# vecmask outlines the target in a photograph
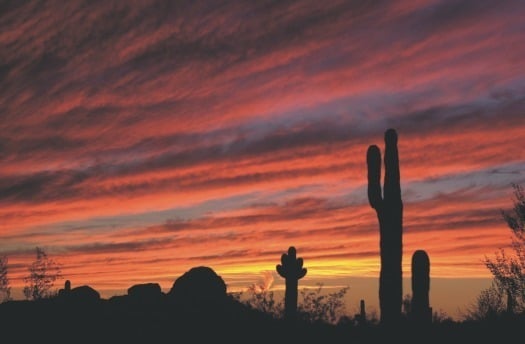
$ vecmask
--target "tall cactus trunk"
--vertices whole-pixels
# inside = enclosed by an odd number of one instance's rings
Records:
[[[376,210],[379,223],[380,235],[380,256],[381,264],[379,290],[380,312],[380,322],[385,325],[398,323],[401,316],[402,294],[402,220],[403,206],[401,196],[399,162],[397,144],[397,134],[394,129],[390,129],[385,132],[385,152],[384,161],[385,169],[383,193],[382,196],[380,183],[381,173],[381,154],[379,149],[375,144],[369,147],[367,153],[368,179],[368,196],[371,207]]]
[[[295,322],[297,318],[297,311],[298,289],[298,280],[293,278],[288,278],[290,279],[286,279],[285,286],[286,284],[285,297],[285,315],[284,313],[285,319],[290,321]]]

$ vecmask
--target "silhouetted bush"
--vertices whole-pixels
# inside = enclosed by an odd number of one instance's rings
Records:
[[[249,297],[245,300],[241,300],[241,296],[240,294],[238,300],[245,303],[252,308],[258,311],[271,315],[272,317],[279,318],[283,318],[284,307],[283,300],[277,301],[274,291],[263,290],[265,291],[258,291],[249,288],[247,292]]]
[[[345,302],[344,298],[349,288],[348,286],[331,293],[327,293],[323,292],[323,284],[318,282],[317,288],[311,289],[302,289],[300,293],[301,297],[301,301],[299,303],[299,316],[301,320],[311,323],[316,322],[320,322],[332,324],[336,324],[341,317],[345,315]]]
[[[6,256],[0,256],[0,302],[3,302],[11,300],[11,291],[10,282],[8,276],[8,257]]]
[[[29,275],[23,279],[27,284],[22,291],[27,299],[37,300],[53,296],[57,293],[52,290],[55,280],[62,278],[60,267],[60,265],[52,259],[48,257],[45,251],[41,247],[36,247],[36,260],[28,267]]]
[[[488,288],[481,291],[472,305],[469,306],[465,314],[463,314],[464,318],[469,321],[475,321],[496,319],[504,314],[506,308],[503,299],[504,298],[499,289],[494,284]]]
[[[494,287],[497,288],[501,296],[506,295],[506,311],[509,313],[520,313],[525,311],[525,194],[523,188],[519,185],[513,183],[514,193],[513,211],[501,211],[503,218],[513,235],[511,245],[513,251],[510,255],[503,249],[496,253],[494,258],[485,257],[484,263],[490,271],[494,278]]]

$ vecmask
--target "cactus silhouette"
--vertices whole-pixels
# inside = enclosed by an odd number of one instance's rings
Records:
[[[293,246],[288,248],[288,253],[283,254],[281,258],[281,264],[276,265],[276,269],[280,276],[284,278],[286,282],[285,297],[285,319],[291,321],[295,321],[297,316],[298,281],[306,275],[307,269],[303,267],[303,258],[296,258],[296,250]]]
[[[412,275],[411,279],[412,285],[412,294],[411,311],[413,320],[423,324],[430,324],[432,321],[432,310],[429,306],[429,299],[430,279],[429,275],[430,271],[430,261],[427,253],[423,250],[416,250],[412,257]]]
[[[384,161],[385,169],[383,195],[382,195],[380,182],[381,176],[381,154],[379,148],[375,145],[369,146],[367,153],[368,181],[368,197],[370,205],[376,211],[379,222],[380,236],[380,257],[381,264],[379,290],[380,310],[380,320],[382,324],[393,324],[399,320],[401,315],[402,295],[402,220],[403,206],[401,196],[399,162],[397,144],[397,132],[393,129],[388,129],[385,133],[385,148]]]
[[[365,301],[366,300],[361,299],[360,302],[360,311],[358,315],[356,317],[358,321],[359,324],[363,324],[365,323],[367,319],[366,318]]]
[[[58,296],[64,297],[65,296],[69,296],[71,292],[71,284],[70,280],[66,280],[63,289],[59,289],[58,294]]]

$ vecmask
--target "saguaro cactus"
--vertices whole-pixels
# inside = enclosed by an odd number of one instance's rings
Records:
[[[412,257],[412,275],[411,279],[412,285],[412,293],[411,312],[413,321],[426,324],[430,324],[432,320],[432,310],[429,306],[430,272],[430,261],[427,253],[423,250],[416,250]]]
[[[366,300],[362,299],[360,301],[360,309],[359,313],[356,313],[354,317],[357,323],[357,324],[361,325],[365,324],[367,320],[366,317],[365,301]]]
[[[365,301],[366,300],[361,299],[360,302],[360,315],[361,319],[366,320],[365,302]]]
[[[63,289],[59,289],[58,294],[58,296],[63,297],[70,295],[71,291],[71,284],[70,280],[66,280]]]
[[[397,144],[397,132],[393,129],[388,129],[385,133],[385,150],[384,161],[385,169],[383,193],[382,196],[380,183],[381,173],[381,154],[379,149],[375,144],[369,147],[367,153],[368,179],[368,197],[370,205],[376,211],[379,222],[380,236],[380,250],[381,264],[379,290],[380,310],[380,320],[382,324],[391,324],[400,320],[402,299],[402,220],[403,206],[401,196],[399,162]]]
[[[298,281],[306,275],[307,269],[303,267],[303,258],[296,258],[296,250],[294,246],[288,248],[288,253],[283,254],[281,258],[281,264],[276,265],[276,269],[280,276],[284,278],[286,282],[285,297],[285,319],[295,321],[297,314]]]

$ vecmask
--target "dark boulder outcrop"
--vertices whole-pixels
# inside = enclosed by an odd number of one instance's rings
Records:
[[[131,286],[133,287],[128,288],[127,293],[130,301],[135,304],[146,305],[152,305],[160,303],[163,299],[164,295],[159,284],[157,283],[146,283],[144,284],[138,284]]]
[[[91,302],[95,303],[99,301],[100,299],[100,294],[96,290],[91,287],[87,285],[83,285],[75,288],[72,288],[68,294],[68,298],[69,297],[71,301],[76,302],[87,302],[85,303]]]
[[[68,279],[65,283],[64,288],[59,290],[58,294],[58,298],[61,302],[74,303],[97,303],[101,298],[99,292],[87,285],[71,288],[71,283]]]
[[[127,292],[130,297],[143,299],[147,299],[156,298],[162,295],[161,286],[157,283],[146,283],[144,284],[138,284],[131,286],[133,287],[128,288]]]
[[[194,311],[210,310],[222,307],[227,299],[226,285],[222,278],[216,274],[214,270],[205,266],[201,266],[192,268],[181,276],[174,282],[173,286],[167,295],[170,301],[178,307]]]

